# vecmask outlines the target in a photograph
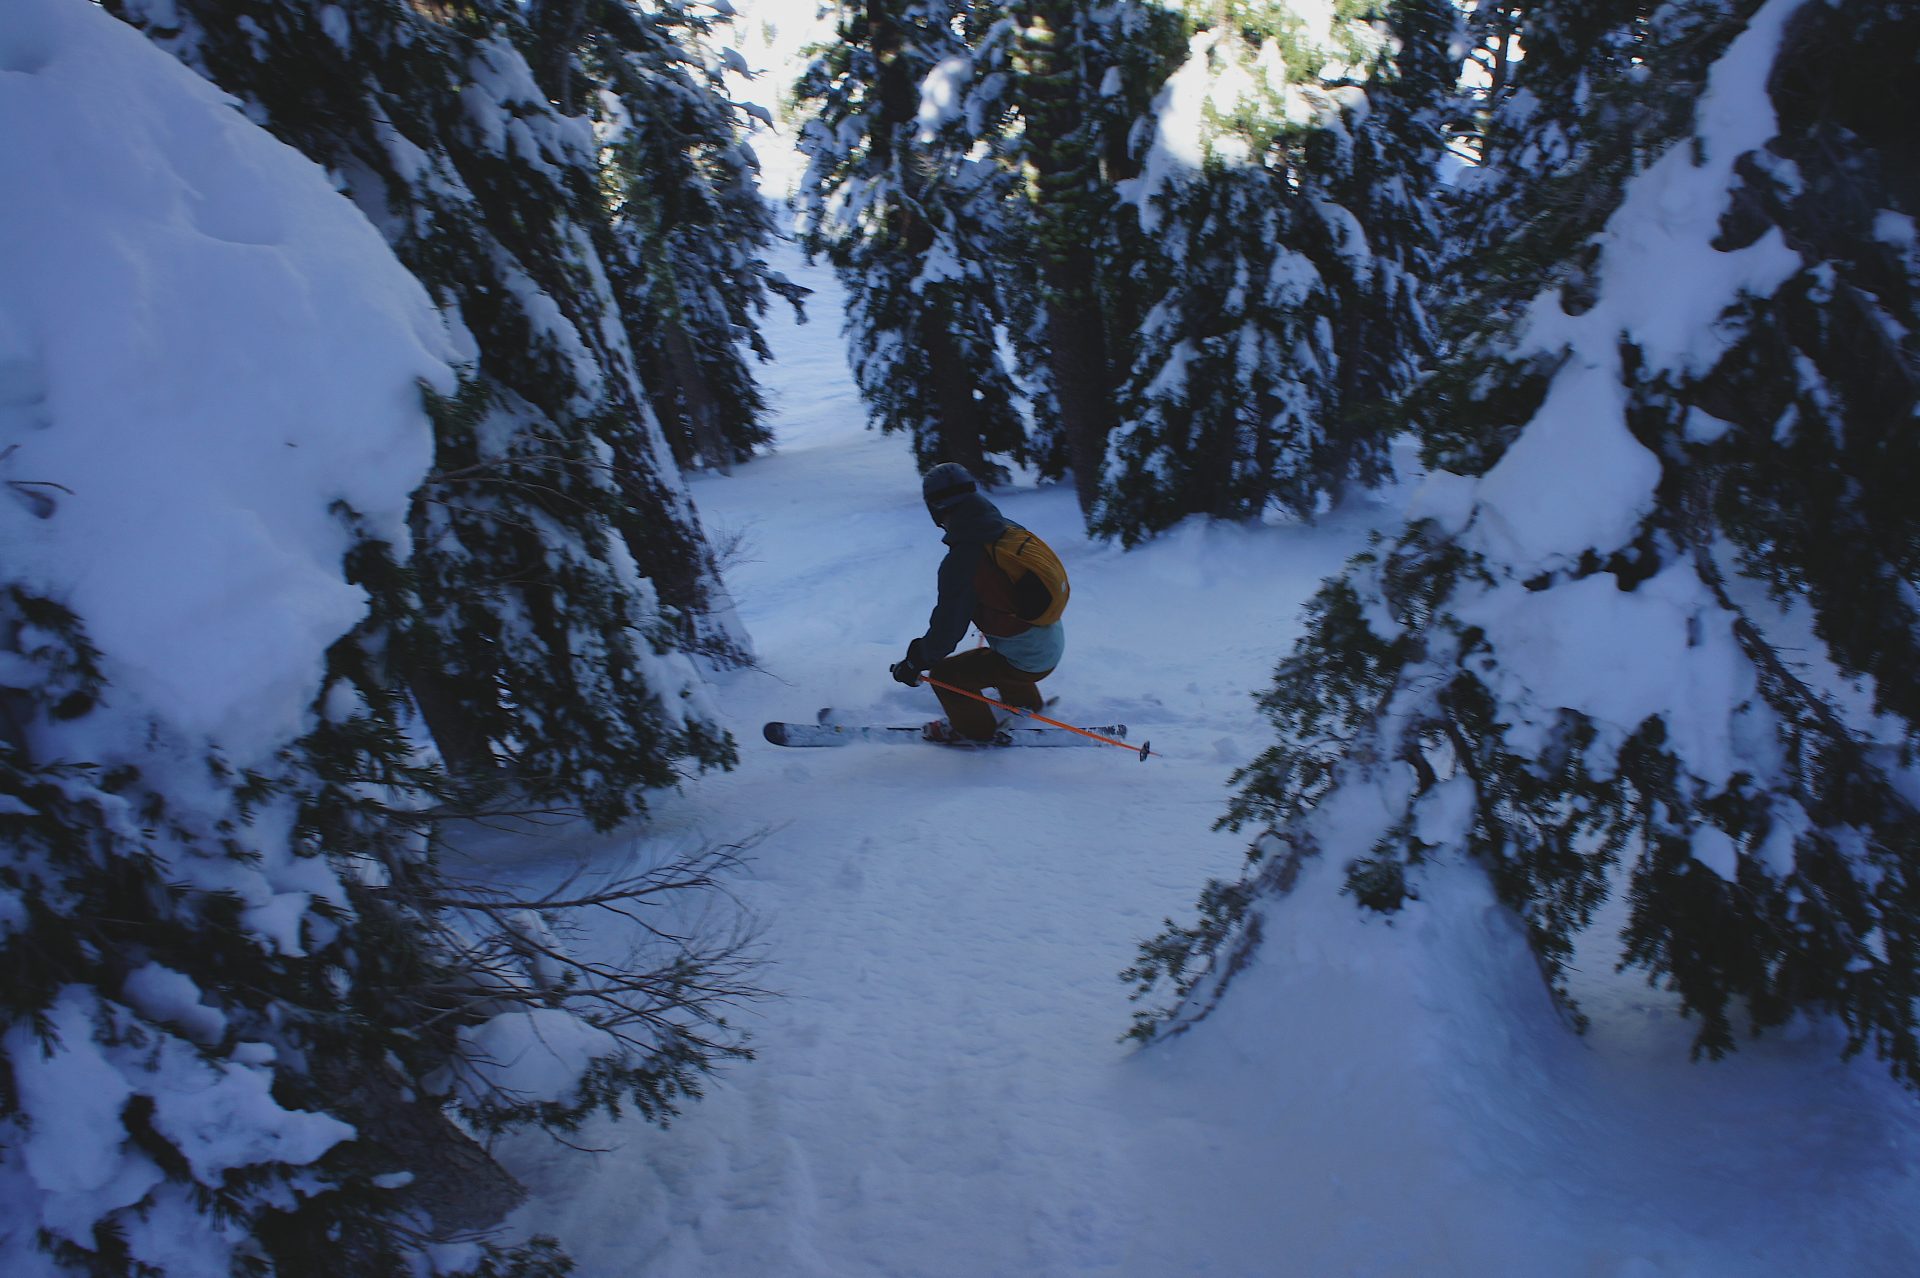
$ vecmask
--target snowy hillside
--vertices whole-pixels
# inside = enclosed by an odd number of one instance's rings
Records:
[[[1318,527],[1226,528],[1195,523],[1128,555],[1080,539],[1069,489],[1015,487],[1004,510],[1057,540],[1076,576],[1067,657],[1047,686],[1068,722],[1122,721],[1166,756],[1144,763],[1111,748],[966,754],[912,746],[783,751],[757,740],[758,723],[831,706],[850,721],[912,723],[935,715],[932,696],[892,685],[884,669],[923,627],[939,547],[903,447],[863,430],[831,323],[776,331],[779,453],[694,487],[708,523],[744,537],[730,577],[762,666],[727,678],[718,696],[744,749],[740,768],[665,803],[649,831],[605,842],[496,840],[474,854],[535,882],[584,864],[608,871],[666,848],[766,833],[738,894],[762,918],[776,999],[745,1016],[759,1053],[663,1133],[595,1126],[580,1153],[529,1140],[509,1146],[509,1161],[537,1193],[515,1222],[558,1234],[587,1274],[892,1276],[1282,1274],[1902,1275],[1919,1268],[1920,1113],[1874,1064],[1841,1065],[1824,1030],[1771,1039],[1718,1066],[1687,1064],[1688,1029],[1663,997],[1601,968],[1579,978],[1594,1030],[1581,1039],[1558,1020],[1520,935],[1483,883],[1451,881],[1405,926],[1363,912],[1339,892],[1343,856],[1311,861],[1229,1000],[1192,1033],[1141,1052],[1118,1044],[1130,1011],[1118,973],[1165,914],[1183,914],[1198,881],[1235,870],[1243,841],[1208,829],[1224,808],[1226,775],[1259,747],[1264,729],[1250,698],[1295,635],[1300,603],[1404,498],[1342,510]],[[829,315],[832,280],[794,265]]]

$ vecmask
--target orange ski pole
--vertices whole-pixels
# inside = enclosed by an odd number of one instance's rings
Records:
[[[1098,742],[1135,752],[1143,762],[1150,756],[1150,742],[1144,742],[1136,747],[1130,743],[1112,738],[1047,717],[1035,711],[1003,703],[976,692],[947,683],[923,673],[921,679],[935,687],[973,699],[1020,716],[1075,733]]]

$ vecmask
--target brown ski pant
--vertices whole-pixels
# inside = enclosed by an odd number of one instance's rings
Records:
[[[1035,672],[1020,671],[992,648],[983,646],[949,656],[932,666],[930,677],[976,693],[991,688],[998,692],[997,699],[1009,705],[1038,711],[1044,703],[1036,684],[1053,671]],[[956,735],[984,741],[992,738],[997,725],[993,706],[935,687],[935,692]]]

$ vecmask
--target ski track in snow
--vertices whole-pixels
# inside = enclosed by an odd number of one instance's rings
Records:
[[[1337,894],[1348,850],[1309,863],[1295,894],[1270,909],[1264,949],[1215,1014],[1192,1033],[1144,1052],[1118,1044],[1132,1010],[1117,974],[1166,915],[1187,923],[1204,880],[1237,874],[1245,839],[1209,828],[1225,808],[1227,776],[1271,741],[1252,699],[1297,635],[1299,606],[1394,510],[1362,499],[1311,528],[1189,525],[1131,555],[1083,541],[1071,488],[1021,486],[995,499],[1061,550],[1075,581],[1066,660],[1046,686],[1069,723],[1124,722],[1166,755],[1144,763],[1117,749],[981,752],[878,746],[786,751],[761,741],[759,724],[834,707],[847,722],[918,723],[938,712],[930,691],[898,688],[885,672],[924,627],[940,550],[904,440],[868,432],[840,350],[838,289],[826,272],[793,264],[787,273],[816,287],[809,327],[769,324],[778,452],[692,486],[711,533],[743,537],[728,578],[762,667],[720,676],[716,695],[742,748],[739,767],[662,796],[645,828],[604,837],[495,838],[472,849],[501,873],[546,882],[581,864],[610,871],[653,849],[733,842],[766,829],[736,894],[763,922],[773,998],[741,1012],[760,1059],[730,1068],[667,1129],[595,1121],[574,1150],[523,1134],[500,1149],[535,1195],[513,1223],[560,1237],[589,1277],[1379,1274],[1784,1275],[1920,1273],[1915,1106],[1869,1061],[1842,1064],[1824,1028],[1768,1038],[1721,1065],[1687,1064],[1688,1031],[1658,994],[1600,964],[1580,977],[1595,1031],[1577,1039],[1556,1019],[1519,937],[1478,874],[1436,870],[1417,905],[1389,924]]]

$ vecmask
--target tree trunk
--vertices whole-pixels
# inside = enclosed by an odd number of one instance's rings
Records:
[[[717,404],[676,309],[660,315],[663,347],[675,394],[684,424],[683,430],[690,452],[721,472],[730,474],[733,458],[732,447],[721,429]],[[677,460],[681,448],[675,447]]]
[[[869,133],[873,160],[880,165],[891,164],[895,160],[894,143],[896,131],[912,124],[918,112],[919,93],[906,60],[901,55],[904,38],[893,12],[893,0],[869,0],[866,9],[872,50],[879,72],[877,88],[881,107],[878,123]],[[904,182],[908,175],[903,172],[900,176]]]
[[[1093,261],[1090,251],[1050,263],[1046,312],[1050,348],[1048,360],[1082,516],[1090,516],[1100,495],[1107,441],[1117,423],[1102,318],[1092,279]]]
[[[408,644],[396,674],[409,692],[449,771],[464,780],[487,777],[498,768],[488,737],[478,717],[469,710],[456,683],[436,661],[436,651],[421,651],[419,644]],[[424,517],[422,500],[416,493],[409,519],[409,528],[416,546],[429,546],[433,541]]]
[[[424,722],[450,772],[464,780],[490,776],[498,768],[485,733],[465,707],[451,681],[434,670],[420,669],[408,672],[407,685]]]
[[[941,309],[930,305],[920,316],[920,339],[928,356],[939,424],[937,449],[941,455],[929,460],[957,462],[984,484],[993,481],[985,454],[973,378],[959,357]]]
[[[1117,419],[1094,246],[1103,216],[1098,160],[1080,101],[1083,74],[1076,39],[1077,13],[1068,0],[1035,0],[1020,47],[1042,278],[1049,344],[1048,361],[1081,511],[1090,517],[1100,493],[1107,441]]]
[[[566,115],[576,115],[572,71],[574,54],[584,31],[586,0],[538,0],[530,12],[530,23],[538,43],[530,63],[537,79],[550,100]]]
[[[877,93],[881,108],[878,121],[870,133],[873,160],[892,166],[904,202],[894,211],[900,243],[917,268],[934,246],[937,231],[920,210],[930,184],[920,156],[899,143],[914,128],[919,105],[919,89],[903,51],[904,36],[889,0],[869,0],[866,9],[872,47],[879,70]],[[982,483],[990,483],[997,472],[986,459],[985,420],[978,401],[979,381],[961,355],[950,328],[958,320],[951,306],[943,305],[937,289],[920,292],[910,338],[926,356],[932,384],[934,437],[917,440],[923,464],[952,461],[962,465]]]
[[[491,1229],[527,1197],[527,1190],[480,1145],[451,1121],[440,1102],[412,1098],[412,1090],[392,1071],[350,1072],[323,1064],[316,1071],[316,1079],[326,1085],[361,1132],[358,1139],[375,1164],[392,1173],[408,1172],[413,1179],[395,1195],[400,1203],[423,1211],[432,1218],[431,1236],[442,1240]]]

